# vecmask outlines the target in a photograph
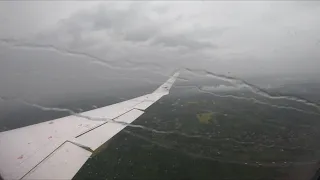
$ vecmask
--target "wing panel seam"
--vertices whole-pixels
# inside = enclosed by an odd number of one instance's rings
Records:
[[[87,133],[99,127],[101,127],[101,126],[106,124],[110,122],[108,121],[105,122],[90,129],[76,136],[75,138],[78,138]],[[142,101],[138,103],[133,106],[133,108],[132,108],[127,111],[126,111],[123,113],[111,119],[107,119],[109,120],[113,120],[120,117],[125,114],[133,110],[134,109],[141,110],[139,109],[135,108],[135,106],[136,106],[144,102],[145,101]],[[140,111],[142,111],[145,112],[142,110]]]

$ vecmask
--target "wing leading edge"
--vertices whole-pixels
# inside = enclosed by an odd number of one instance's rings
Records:
[[[180,73],[176,73],[156,90],[152,93],[129,100],[104,107],[81,113],[80,116],[69,116],[29,126],[0,133],[0,174],[3,179],[71,179],[78,171],[94,151],[136,119],[143,114],[146,109],[162,97],[167,94]]]

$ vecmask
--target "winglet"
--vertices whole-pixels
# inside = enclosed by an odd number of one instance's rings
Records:
[[[176,80],[180,73],[179,71],[177,72],[176,72],[163,84],[157,89],[152,93],[161,93],[168,94],[170,89],[171,88],[173,84]]]

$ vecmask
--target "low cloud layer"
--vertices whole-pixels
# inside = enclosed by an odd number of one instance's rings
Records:
[[[104,91],[118,86],[115,82],[121,83],[130,86],[137,85],[136,81],[144,83],[143,79],[156,84],[166,79],[171,72],[179,68],[188,68],[203,69],[217,73],[232,75],[240,77],[275,74],[302,74],[318,73],[320,65],[320,20],[320,4],[314,1],[308,2],[268,2],[264,1],[254,2],[221,2],[217,1],[209,2],[109,2],[51,2],[27,3],[26,2],[0,2],[2,8],[0,22],[6,26],[0,27],[0,91],[2,95],[28,98],[32,97],[40,99],[51,97],[51,101],[55,97],[78,92],[82,93]],[[28,11],[24,9],[27,4]]]
[[[164,71],[173,67],[189,67],[202,68],[212,71],[224,73],[231,72],[235,74],[274,73],[284,73],[317,71],[315,65],[320,65],[318,60],[319,56],[320,24],[318,20],[320,7],[318,2],[262,2],[118,2],[99,2],[86,8],[80,3],[74,3],[79,6],[79,10],[75,10],[47,28],[36,33],[32,36],[26,37],[26,41],[38,44],[53,45],[81,52],[88,52],[108,61],[116,61],[123,64],[127,61],[153,63],[163,67]],[[25,19],[29,22],[34,19]]]

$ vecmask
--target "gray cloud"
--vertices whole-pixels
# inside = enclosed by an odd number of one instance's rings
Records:
[[[181,66],[193,66],[204,65],[198,68],[208,68],[213,71],[220,71],[224,73],[231,71],[237,74],[250,73],[266,73],[273,71],[272,73],[305,71],[311,69],[315,72],[314,65],[318,64],[316,60],[319,56],[317,42],[319,35],[320,25],[316,21],[318,10],[317,6],[312,6],[316,3],[303,3],[300,9],[300,2],[239,2],[233,3],[229,2],[223,3],[219,2],[201,3],[196,2],[180,3],[154,3],[141,2],[137,3],[112,3],[81,11],[65,19],[54,28],[37,37],[37,42],[46,43],[51,43],[68,48],[94,53],[100,57],[110,60],[132,59],[133,61],[142,62],[146,61],[160,64],[164,66],[172,66],[164,62],[169,62]],[[181,58],[185,59],[182,64],[179,63]],[[307,63],[302,61],[302,59],[308,59]],[[263,66],[263,71],[258,68]],[[224,61],[222,63],[216,60]]]
[[[87,40],[83,38],[87,33],[104,32],[104,41],[108,41],[117,40],[117,43],[121,42],[125,44],[127,40],[131,43],[137,43],[151,41],[148,45],[152,48],[152,46],[156,46],[156,48],[162,48],[158,46],[171,47],[186,47],[190,50],[214,47],[210,42],[200,41],[191,37],[190,33],[182,32],[178,34],[171,34],[163,30],[172,25],[176,21],[166,22],[165,23],[149,18],[148,16],[150,12],[157,13],[158,17],[162,15],[157,11],[153,11],[154,9],[149,7],[145,4],[140,3],[136,4],[134,3],[126,9],[112,9],[112,7],[100,6],[93,10],[80,12],[69,18],[61,22],[56,30],[52,32],[42,34],[39,40],[42,41],[48,41],[53,42],[61,37],[66,36],[65,40],[69,40],[69,44],[73,44],[73,47],[80,47],[74,44],[80,44],[80,46],[84,46]],[[91,47],[91,43],[87,45]]]
[[[124,38],[126,41],[139,42],[145,42],[153,38],[154,38],[155,35],[159,33],[159,28],[158,28],[155,26],[147,26],[145,27],[141,27],[136,29],[128,30],[124,33]]]
[[[110,60],[116,60],[128,58],[137,59],[147,57],[149,61],[161,64],[162,62],[171,61],[176,64],[176,59],[197,57],[197,63],[187,60],[180,66],[191,65],[197,65],[200,59],[205,60],[200,64],[206,64],[203,67],[215,70],[233,71],[235,73],[243,73],[248,70],[247,64],[255,64],[248,73],[257,73],[262,71],[253,69],[260,66],[267,67],[265,71],[271,71],[274,64],[278,64],[276,71],[297,71],[295,67],[299,67],[302,71],[314,67],[312,63],[317,63],[316,59],[319,55],[318,46],[320,25],[316,18],[319,14],[319,3],[315,2],[207,2],[152,2],[122,3],[102,3],[95,7],[91,7],[77,12],[64,18],[52,28],[45,30],[28,40],[42,44],[50,44],[92,53],[102,58]],[[159,54],[166,53],[167,60],[154,58],[150,59],[148,52]],[[210,57],[215,66],[208,66],[207,61]],[[307,63],[303,62],[301,58],[308,59]],[[286,66],[289,62],[294,65],[290,67]],[[215,67],[218,65],[225,64],[225,67]],[[309,66],[301,67],[301,62]],[[217,59],[224,62],[219,64]]]
[[[51,98],[73,93],[102,92],[117,86],[113,81],[105,80],[109,77],[147,78],[151,80],[163,81],[169,73],[178,68],[189,68],[204,69],[221,74],[230,73],[239,77],[272,74],[289,74],[318,73],[320,65],[319,57],[320,21],[318,21],[320,7],[318,2],[268,2],[264,1],[254,2],[216,2],[95,2],[89,6],[83,2],[73,2],[67,5],[62,2],[49,3],[41,2],[28,4],[29,12],[22,11],[19,15],[16,9],[23,9],[26,4],[17,2],[13,4],[0,2],[6,5],[0,7],[0,20],[5,26],[0,27],[0,37],[4,38],[16,36],[29,46],[19,47],[3,42],[0,49],[0,92],[6,95],[12,95],[36,99]],[[50,46],[65,50],[63,52],[44,47]],[[103,66],[95,62],[98,60],[107,64]],[[128,87],[132,85],[134,81],[127,80]],[[44,18],[37,22],[38,17]]]
[[[196,50],[209,48],[213,48],[217,47],[215,46],[209,42],[201,41],[194,40],[189,38],[185,36],[180,35],[176,35],[174,36],[158,36],[153,40],[151,44],[160,45],[164,46],[165,47],[184,47],[189,49],[187,50]]]

